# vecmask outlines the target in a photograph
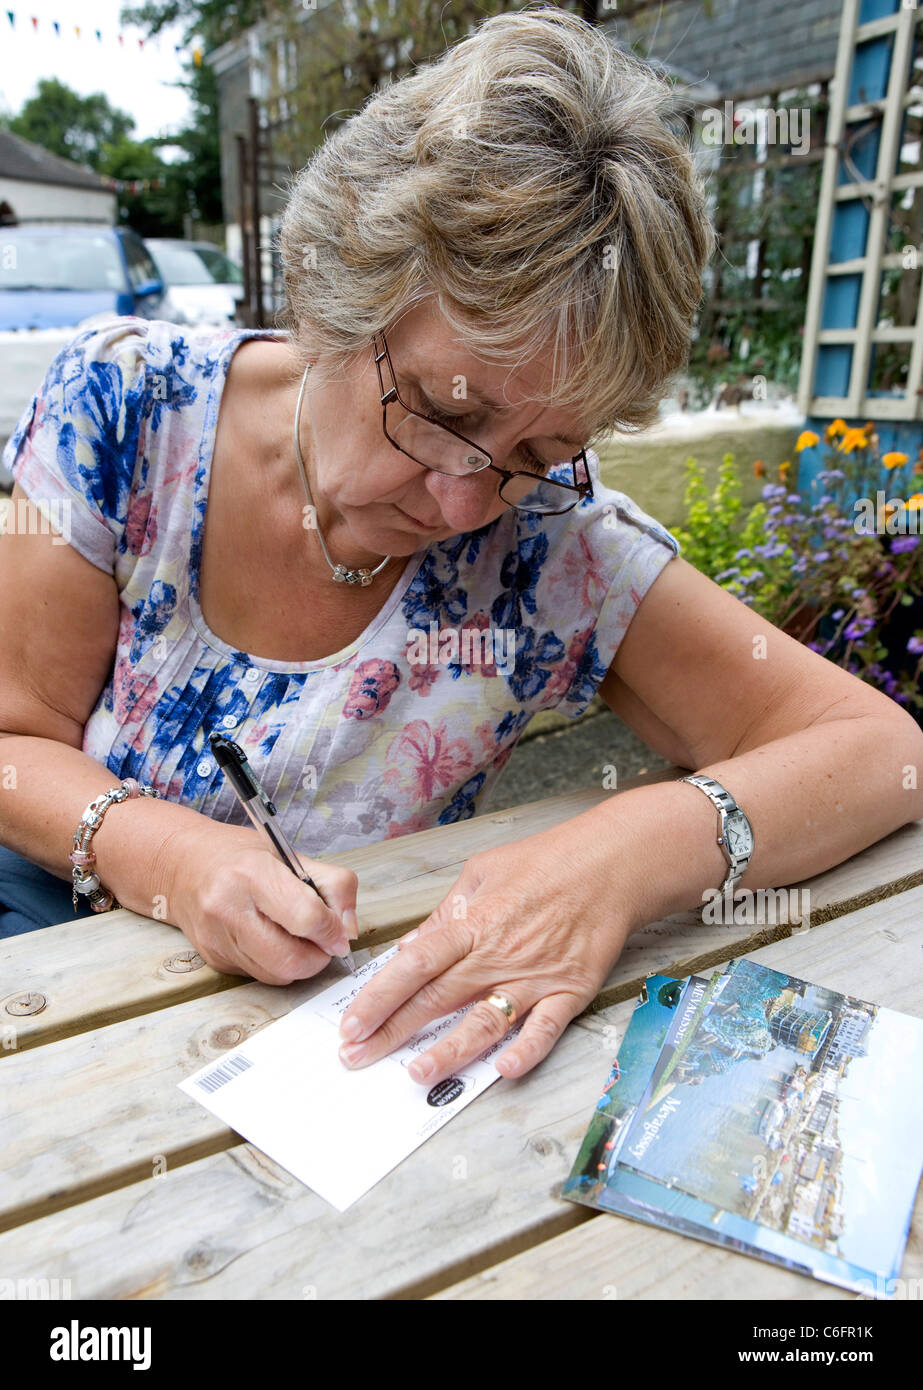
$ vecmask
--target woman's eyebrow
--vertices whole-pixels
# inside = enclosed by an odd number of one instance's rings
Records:
[[[499,413],[507,413],[516,407],[498,400],[481,388],[469,386],[467,388],[468,395],[472,396],[481,403],[494,409]],[[564,436],[551,434],[541,436],[569,447],[575,442]],[[577,444],[578,448],[582,446]]]

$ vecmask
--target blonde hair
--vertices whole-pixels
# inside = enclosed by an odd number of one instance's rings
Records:
[[[644,62],[616,47],[601,31],[569,12],[542,6],[493,16],[437,59],[373,95],[319,147],[292,183],[280,235],[290,330],[303,357],[321,352],[342,365],[409,309],[432,296],[466,348],[483,361],[519,364],[553,348],[547,405],[576,409],[592,434],[642,428],[653,420],[668,377],[687,361],[693,319],[701,297],[701,273],[716,244],[688,143],[669,123],[676,110],[671,85]]]

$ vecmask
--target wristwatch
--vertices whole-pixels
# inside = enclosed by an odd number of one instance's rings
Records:
[[[688,782],[698,787],[712,800],[719,812],[719,834],[717,840],[729,864],[729,872],[720,890],[722,894],[731,891],[748,866],[754,846],[754,836],[749,820],[730,794],[715,779],[699,774],[694,774],[677,780],[681,782]]]

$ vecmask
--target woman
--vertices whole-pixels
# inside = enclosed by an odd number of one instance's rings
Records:
[[[496,1064],[510,1077],[530,1070],[597,991],[631,931],[742,879],[753,890],[818,874],[923,813],[905,770],[921,760],[921,731],[900,707],[772,627],[683,561],[674,538],[623,495],[601,486],[589,439],[650,422],[669,375],[684,361],[712,236],[690,157],[671,127],[668,86],[578,18],[554,9],[499,15],[433,63],[376,95],[319,149],[293,186],[281,238],[293,332],[197,332],[131,318],[81,333],[57,359],[4,454],[20,501],[44,502],[67,522],[58,536],[14,525],[0,542],[1,615],[2,839],[8,848],[0,899],[34,914],[32,888],[17,886],[23,866],[59,895],[72,874],[81,893],[175,923],[212,966],[278,984],[317,973],[356,931],[354,874],[312,857],[470,816],[483,802],[530,716],[547,707],[578,715],[596,691],[655,749],[713,780],[635,788],[551,830],[470,858],[449,895],[359,996],[343,1020],[344,1062],[366,1066],[432,1019],[475,1000],[462,1021],[417,1061],[414,1078],[431,1086],[525,1019]],[[210,731],[226,732],[244,748],[329,907],[258,842],[209,752]],[[731,806],[727,855],[716,841],[717,807]],[[84,807],[103,797],[97,831],[84,824],[69,858]]]

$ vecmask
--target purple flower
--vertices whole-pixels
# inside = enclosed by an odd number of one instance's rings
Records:
[[[915,635],[908,639],[906,650],[908,654],[915,655],[923,655],[923,637]]]
[[[865,636],[875,625],[875,619],[868,617],[860,617],[855,619],[852,623],[848,624],[844,631],[844,636],[850,641],[859,639]]]
[[[919,536],[913,535],[907,535],[905,536],[898,536],[893,539],[891,545],[891,554],[897,554],[904,553],[914,549],[919,543]]]
[[[814,557],[815,561],[820,563],[824,562],[830,558],[829,551],[825,550],[822,550],[815,553]]]
[[[842,608],[834,611],[831,615],[832,619],[836,621],[840,620],[844,616],[844,611]]]

